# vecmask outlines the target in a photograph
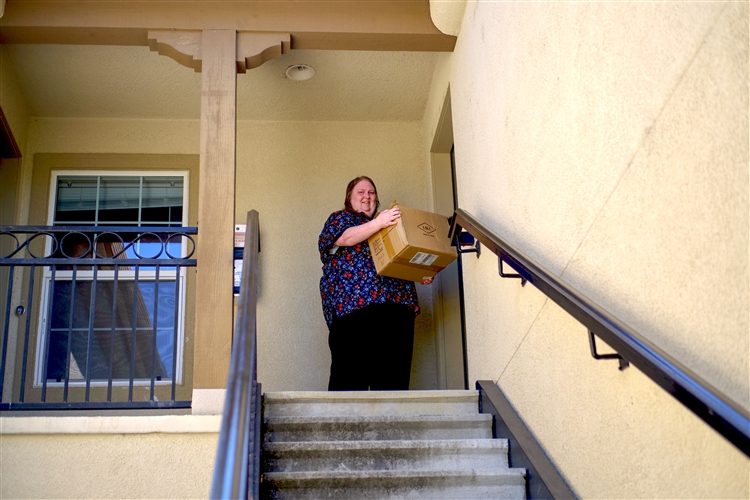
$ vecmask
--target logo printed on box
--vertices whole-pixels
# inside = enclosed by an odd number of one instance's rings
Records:
[[[429,224],[425,222],[421,223],[417,227],[427,234],[431,234],[437,230]]]
[[[371,245],[371,251],[374,256],[379,256],[383,251],[384,253],[384,247],[382,239],[374,239]]]

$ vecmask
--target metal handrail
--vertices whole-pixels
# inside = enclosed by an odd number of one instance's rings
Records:
[[[609,345],[625,360],[631,363],[713,428],[750,458],[750,413],[692,371],[673,358],[574,288],[537,263],[464,210],[458,208],[454,215],[450,234],[452,239],[464,229],[488,249],[497,255],[500,262],[504,262],[513,268],[523,280],[532,284]]]
[[[247,215],[246,235],[240,292],[229,373],[210,498],[220,499],[259,498],[259,469],[261,392],[257,376],[256,313],[258,274],[259,233],[258,211],[251,210]]]

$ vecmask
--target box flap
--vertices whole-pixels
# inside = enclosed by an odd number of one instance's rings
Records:
[[[396,202],[391,206],[398,205],[401,211],[401,219],[406,241],[408,241],[409,246],[435,250],[457,256],[455,248],[451,244],[449,236],[450,227],[445,216],[416,209],[402,205]]]

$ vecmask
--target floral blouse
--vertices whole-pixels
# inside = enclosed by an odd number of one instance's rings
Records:
[[[363,214],[344,210],[331,213],[320,235],[318,244],[323,268],[323,275],[320,280],[320,289],[325,319],[329,328],[336,317],[340,317],[371,304],[378,303],[392,302],[406,305],[412,309],[415,315],[419,314],[420,310],[414,282],[377,275],[368,242],[364,241],[352,246],[336,247],[335,242],[348,228],[366,223],[371,220]]]

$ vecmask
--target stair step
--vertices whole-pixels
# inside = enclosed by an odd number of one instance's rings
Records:
[[[525,469],[511,469],[489,470],[482,469],[471,471],[439,470],[427,471],[389,471],[275,472],[263,474],[262,498],[279,499],[317,499],[321,498],[340,499],[453,499],[525,499]]]
[[[404,415],[382,416],[340,417],[282,417],[270,418],[265,421],[265,442],[327,441],[400,440],[457,439],[473,439],[492,438],[492,416],[488,414],[476,414],[459,415]]]
[[[345,499],[444,499],[525,498],[526,484],[525,469],[508,469],[507,440],[492,439],[492,416],[478,413],[478,391],[375,391],[369,392],[302,392],[266,393],[263,400],[264,418],[263,473],[261,477],[261,497],[269,499],[303,499],[322,498]]]
[[[441,470],[462,470],[500,468],[508,468],[507,440],[480,439],[474,440],[392,441],[362,441],[279,443],[267,443],[264,447],[264,470],[276,472],[326,471]]]
[[[434,415],[457,414],[478,414],[478,391],[453,390],[453,391],[374,391],[340,392],[269,392],[264,394],[264,413],[266,418],[285,417],[395,415]]]

